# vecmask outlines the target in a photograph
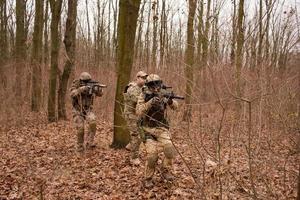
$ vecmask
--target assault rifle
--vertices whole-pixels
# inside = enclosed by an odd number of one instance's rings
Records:
[[[172,87],[171,86],[167,86],[163,84],[162,84],[161,88],[164,89],[171,89]]]
[[[145,102],[146,102],[153,98],[154,97],[164,98],[168,100],[171,99],[175,99],[184,100],[184,97],[175,95],[173,91],[163,91],[165,92],[155,93],[146,93],[145,98]]]
[[[100,83],[100,82],[93,80],[89,80],[91,81],[80,81],[80,87],[83,86],[87,86],[89,88],[88,93],[90,95],[94,93],[95,92],[100,90],[100,88],[107,88],[107,85],[101,84]]]

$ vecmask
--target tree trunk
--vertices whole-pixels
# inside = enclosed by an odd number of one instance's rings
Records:
[[[238,15],[237,30],[238,28],[237,39],[236,60],[235,64],[236,68],[236,89],[237,95],[239,98],[242,94],[241,93],[241,73],[243,57],[243,53],[244,37],[244,29],[243,25],[244,15],[244,0],[240,0],[239,4]],[[241,107],[241,103],[237,103],[237,113],[240,113]]]
[[[231,50],[230,57],[231,65],[235,66],[233,65],[235,64],[236,48],[236,31],[237,33],[236,26],[236,0],[234,0],[232,1],[233,5],[233,9],[232,26],[232,31],[231,46]]]
[[[208,0],[207,2],[206,19],[204,32],[203,36],[202,47],[202,63],[201,65],[203,82],[202,87],[203,88],[202,92],[203,99],[206,100],[207,98],[207,78],[206,74],[208,58],[208,49],[209,41],[208,36],[209,38],[210,22],[210,14],[211,0]]]
[[[32,70],[32,91],[31,106],[31,110],[37,112],[39,111],[41,103],[41,96],[42,88],[41,90],[42,82],[41,72],[42,56],[42,48],[43,42],[42,44],[43,28],[43,8],[44,0],[36,0],[35,3],[35,17],[34,28],[33,39],[32,56],[31,60]]]
[[[297,195],[296,200],[300,200],[300,166],[299,164],[298,177],[297,190]]]
[[[7,20],[8,20],[6,11],[7,7],[6,0],[0,0],[0,53],[1,51],[0,60],[0,83],[3,87],[5,90],[7,86],[7,78],[4,73],[3,67],[5,64],[8,58],[8,37]]]
[[[191,104],[192,97],[193,83],[193,75],[194,55],[194,37],[193,32],[194,34],[193,25],[194,20],[196,5],[196,1],[194,0],[189,0],[189,12],[188,16],[187,33],[187,40],[185,56],[185,62],[186,64],[185,69],[186,85],[185,94],[186,92],[185,103],[185,108],[183,116],[183,120],[186,121],[190,121],[191,117],[191,112],[192,108],[190,104]]]
[[[43,58],[44,58],[43,62],[46,67],[48,65],[49,55],[48,38],[48,19],[49,13],[48,15],[49,8],[49,4],[48,0],[46,0],[45,5],[46,3],[45,8],[44,25],[44,48],[43,55],[44,53]]]
[[[59,42],[59,33],[58,29],[60,18],[62,4],[62,0],[49,0],[52,15],[51,26],[51,64],[49,82],[49,86],[48,107],[48,120],[49,122],[53,122],[57,120],[56,115],[56,89],[58,70],[58,64]]]
[[[115,54],[117,51],[117,34],[116,36],[117,32],[117,16],[118,10],[117,8],[118,0],[115,0],[115,6],[113,16],[113,34],[112,38],[113,42],[113,51],[111,51]],[[116,59],[116,55],[114,55],[112,56],[114,60]]]
[[[117,37],[118,39],[117,58],[117,87],[115,96],[114,115],[114,135],[113,140],[112,147],[125,147],[128,142],[130,138],[129,133],[126,127],[126,122],[123,117],[123,101],[124,103],[123,94],[123,89],[129,81],[132,67],[134,52],[134,45],[138,14],[139,12],[140,0],[120,0],[119,5],[118,31]]]
[[[157,55],[156,55],[157,53],[157,32],[158,26],[157,28],[158,24],[158,11],[159,7],[158,2],[160,1],[156,0],[157,1],[153,2],[152,7],[154,15],[153,16],[153,37],[152,54],[152,61],[151,65],[154,67],[156,67],[157,59],[156,61]]]
[[[165,60],[164,62],[165,56],[165,51],[166,35],[167,20],[166,11],[166,2],[164,1],[162,1],[162,6],[161,17],[161,21],[160,38],[160,62],[159,60],[160,65],[159,65],[160,67],[164,66]]]
[[[197,74],[196,78],[195,83],[201,94],[202,88],[202,75],[201,77],[202,65],[203,61],[202,60],[202,52],[203,36],[204,32],[203,21],[204,3],[203,0],[200,0],[198,4],[198,30],[197,28],[198,35],[197,46],[197,50],[196,65],[198,66],[197,69]]]
[[[135,43],[135,47],[136,51],[133,53],[135,53],[134,58],[137,59],[139,54],[141,56],[142,49],[140,48],[142,44],[142,34],[143,30],[144,16],[143,17],[144,10],[146,3],[146,1],[144,0],[141,6],[141,8],[139,14],[140,17],[138,21],[139,21],[137,28],[138,29],[137,34],[136,42]],[[141,64],[140,62],[139,65]]]
[[[15,52],[16,66],[16,75],[15,88],[15,92],[17,103],[18,106],[21,101],[22,95],[22,87],[23,68],[25,63],[26,53],[26,44],[25,25],[25,21],[26,1],[24,0],[20,0],[16,1],[16,48]]]
[[[108,35],[107,40],[107,57],[108,61],[107,63],[109,68],[110,68],[111,58],[111,6],[113,5],[110,5],[114,2],[110,1],[107,3],[109,3],[108,14],[108,24],[107,37]]]
[[[147,20],[147,25],[145,37],[145,46],[146,56],[145,54],[146,59],[144,60],[146,60],[145,65],[147,66],[147,70],[145,71],[149,71],[150,59],[150,42],[149,38],[150,34],[150,25],[151,21],[150,23],[151,18],[150,20],[151,14],[151,1],[149,1],[149,8],[150,8],[148,13]]]
[[[68,58],[66,61],[63,72],[62,76],[61,76],[59,81],[58,100],[58,119],[61,120],[66,120],[67,118],[65,104],[68,82],[70,75],[74,67],[75,61],[75,54],[76,36],[76,32],[77,4],[77,0],[68,0],[68,12],[66,24],[66,28],[64,42]]]

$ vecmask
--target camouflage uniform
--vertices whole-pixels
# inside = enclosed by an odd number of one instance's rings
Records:
[[[94,113],[92,111],[93,101],[96,95],[97,96],[102,96],[102,89],[92,93],[93,94],[88,94],[84,89],[85,86],[81,87],[80,86],[80,80],[77,79],[73,81],[70,91],[70,95],[72,99],[72,104],[73,108],[72,109],[73,121],[76,127],[77,131],[77,147],[78,151],[82,151],[84,148],[83,149],[84,139],[84,122],[86,121],[88,124],[88,132],[87,137],[86,148],[90,148],[95,147],[94,143],[94,139],[96,131],[96,117]]]
[[[165,156],[163,161],[163,165],[162,176],[170,174],[172,166],[172,160],[174,157],[176,152],[172,144],[169,132],[169,127],[168,122],[165,115],[166,108],[169,107],[174,110],[178,108],[178,104],[174,99],[169,103],[164,103],[158,107],[152,104],[152,99],[146,102],[145,100],[145,96],[147,92],[147,88],[143,89],[143,93],[139,96],[137,106],[137,112],[138,116],[142,118],[142,128],[145,134],[146,138],[145,144],[147,155],[147,160],[145,170],[145,176],[146,180],[151,180],[154,173],[158,158],[158,153],[163,152]]]
[[[141,94],[142,90],[135,82],[130,82],[127,86],[124,92],[124,116],[126,120],[128,129],[129,129],[131,138],[129,143],[131,152],[132,152],[131,156],[132,160],[138,158],[139,154],[139,148],[141,141],[139,136],[139,132],[137,124],[136,107],[138,96]]]

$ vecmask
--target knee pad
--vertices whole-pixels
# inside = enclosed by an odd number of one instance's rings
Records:
[[[176,153],[176,151],[172,144],[167,144],[164,148],[164,153],[166,157],[166,158],[170,159],[174,158],[174,157]]]
[[[96,131],[96,123],[90,123],[89,126],[91,132],[95,133]]]
[[[84,127],[79,127],[77,128],[77,132],[79,135],[83,134],[84,136]]]
[[[157,154],[152,154],[150,155],[149,155],[147,159],[149,169],[150,168],[155,168],[156,162],[157,164],[158,156]]]

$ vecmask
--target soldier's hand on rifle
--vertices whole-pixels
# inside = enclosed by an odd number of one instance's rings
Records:
[[[94,85],[93,92],[98,96],[102,96],[103,95],[103,91],[102,88],[97,85],[95,87]]]
[[[161,101],[159,97],[155,96],[151,99],[151,105],[156,105],[160,104]]]
[[[90,88],[89,86],[82,86],[77,89],[81,92],[80,93],[88,92]]]
[[[167,99],[167,104],[170,105],[172,105],[173,104],[173,100],[170,98]]]

